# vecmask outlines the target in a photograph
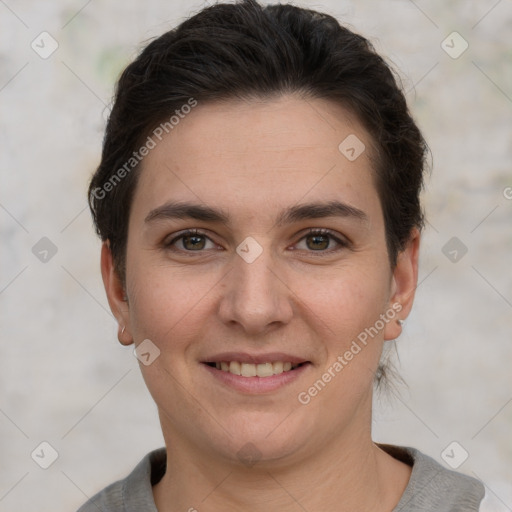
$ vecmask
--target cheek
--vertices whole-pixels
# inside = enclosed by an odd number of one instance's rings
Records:
[[[202,330],[206,321],[216,310],[216,303],[222,300],[222,289],[230,278],[229,274],[203,269],[192,272],[188,269],[166,268],[162,266],[148,266],[148,262],[134,261],[132,266],[127,268],[127,282],[129,289],[132,331],[136,341],[148,338],[160,345],[172,340],[172,346],[191,338]],[[296,302],[296,321],[307,323],[326,344],[333,343],[339,345],[373,324],[382,312],[387,296],[387,275],[384,268],[347,264],[336,269],[314,268],[306,273],[302,271],[288,272],[285,280],[293,293],[282,299]]]
[[[329,385],[318,404],[330,402],[339,404],[338,414],[349,415],[349,411],[344,409],[357,401],[356,397],[372,389],[374,375],[381,357],[384,333],[383,329],[374,330],[376,325],[385,309],[389,289],[387,268],[373,264],[348,266],[339,269],[326,279],[302,278],[297,294],[305,304],[301,314],[308,316],[309,329],[314,332],[315,342],[324,352],[319,370],[319,376],[324,375],[326,380],[332,381],[333,385]]]
[[[315,376],[302,391],[299,400],[301,404],[307,403],[308,417],[317,418],[318,423],[315,427],[325,429],[327,424],[334,435],[344,425],[348,418],[354,417],[361,401],[370,400],[374,378],[381,356],[383,340],[383,331],[379,330],[378,335],[369,329],[374,326],[384,311],[388,290],[386,269],[368,265],[347,266],[325,279],[305,279],[297,294],[304,303],[303,313],[308,315],[309,328],[314,332],[316,344],[324,348],[325,354]]]
[[[300,302],[304,304],[304,311],[311,311],[310,315],[317,326],[323,326],[323,332],[327,339],[339,344],[356,336],[364,329],[373,325],[383,312],[389,293],[388,274],[385,269],[381,269],[377,266],[365,265],[347,265],[332,272],[314,275],[301,274],[292,288],[298,297]]]
[[[198,334],[204,324],[204,319],[210,296],[214,293],[220,276],[202,272],[193,273],[189,271],[182,271],[161,266],[152,266],[146,262],[133,261],[132,269],[127,269],[127,281],[130,297],[130,319],[132,326],[132,331],[136,342],[148,338],[160,347],[166,350],[175,351],[188,340]]]

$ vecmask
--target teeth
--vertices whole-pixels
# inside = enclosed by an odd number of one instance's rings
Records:
[[[264,363],[256,365],[256,372],[257,376],[262,377],[266,377],[274,375],[273,370],[273,364],[271,363]]]
[[[283,372],[283,368],[284,364],[281,362],[276,362],[271,366],[273,366],[273,370],[274,374],[279,374]]]
[[[257,376],[257,366],[253,364],[246,363],[242,363],[241,366],[241,375],[245,377],[252,377]]]
[[[272,363],[270,362],[257,364],[247,363],[241,363],[236,361],[226,362],[216,362],[215,364],[216,368],[223,371],[229,372],[233,374],[245,377],[268,377],[286,372],[296,368],[298,365],[294,365],[290,362],[281,362],[281,361]]]
[[[241,366],[239,362],[233,361],[229,363],[229,372],[234,374],[237,375],[241,375]]]

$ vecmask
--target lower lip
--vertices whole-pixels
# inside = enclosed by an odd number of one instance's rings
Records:
[[[217,369],[206,364],[201,363],[204,368],[215,378],[225,385],[238,391],[250,394],[258,394],[275,391],[297,380],[304,372],[308,370],[310,363],[306,363],[292,370],[268,377],[245,377],[233,374],[229,372]]]

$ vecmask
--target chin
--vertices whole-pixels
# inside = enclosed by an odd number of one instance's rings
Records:
[[[251,467],[257,464],[261,467],[266,464],[274,466],[278,462],[291,461],[298,452],[304,450],[307,445],[307,429],[304,421],[300,419],[301,414],[283,410],[279,412],[266,412],[256,411],[233,415],[225,422],[229,435],[223,430],[217,444],[212,436],[207,439],[211,447],[216,444],[214,448],[220,455],[233,462]],[[298,418],[291,419],[295,413]]]

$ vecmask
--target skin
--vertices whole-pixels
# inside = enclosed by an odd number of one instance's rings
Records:
[[[305,406],[296,399],[299,393],[306,390],[349,348],[352,341],[397,302],[403,307],[396,318],[404,319],[411,309],[417,280],[419,233],[414,230],[394,269],[389,264],[381,206],[373,179],[372,138],[348,111],[332,102],[289,95],[278,98],[199,105],[146,156],[132,206],[128,232],[125,288],[115,270],[107,241],[102,247],[102,274],[111,308],[119,323],[119,341],[127,345],[149,339],[160,349],[160,355],[150,366],[141,365],[142,374],[158,408],[168,456],[167,474],[152,488],[158,511],[250,511],[393,510],[406,486],[412,469],[385,453],[371,440],[371,415],[373,380],[385,341],[399,337],[402,327],[393,319]],[[226,350],[256,353],[287,352],[312,362],[295,381],[273,392],[249,396],[219,383],[200,363],[206,357]],[[280,212],[301,203],[339,201],[363,211],[367,219],[335,216],[305,219],[282,225],[275,223]],[[226,222],[161,218],[146,222],[149,213],[169,201],[187,201],[222,210],[230,217]],[[352,133],[365,143],[366,150],[352,163],[338,149],[339,143]],[[246,263],[235,250],[248,235],[254,238],[264,251],[253,263]],[[198,251],[179,240],[167,246],[182,230],[196,228],[205,232]],[[345,248],[329,237],[321,237],[321,250],[307,233],[307,228],[325,228],[349,244]],[[236,455],[249,442],[256,447],[259,460],[251,467]]]

